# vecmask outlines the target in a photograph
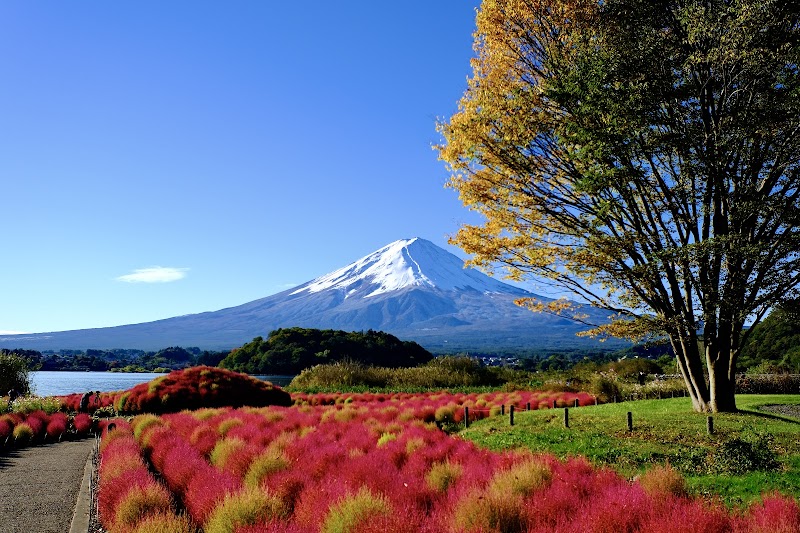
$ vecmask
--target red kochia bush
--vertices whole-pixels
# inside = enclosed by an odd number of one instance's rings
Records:
[[[46,426],[46,433],[48,438],[58,438],[67,431],[68,419],[65,413],[57,412],[50,416],[50,419]]]
[[[158,414],[178,412],[185,409],[198,409],[208,407],[234,407],[249,406],[260,407],[272,405],[289,406],[292,402],[290,395],[281,389],[269,383],[244,374],[223,369],[205,366],[200,366],[175,371],[146,383],[140,384],[120,394],[120,401],[115,403],[121,413],[141,413],[145,412]]]
[[[0,441],[3,441],[11,435],[15,424],[11,418],[3,415],[0,419]]]
[[[75,416],[73,420],[73,424],[78,435],[85,435],[89,432],[92,427],[93,422],[91,416],[86,413],[80,413]]]

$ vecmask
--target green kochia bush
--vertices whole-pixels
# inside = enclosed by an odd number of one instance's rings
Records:
[[[751,441],[735,438],[721,444],[709,460],[709,469],[712,473],[737,475],[753,471],[770,471],[775,470],[780,466],[775,454],[770,447],[770,439],[764,436],[760,436]]]
[[[176,412],[186,409],[196,409],[208,407],[235,407],[248,406],[261,407],[271,405],[291,406],[292,400],[288,393],[270,383],[233,371],[203,366],[174,371],[147,383],[140,384],[124,392],[114,401],[114,405],[120,413],[154,413],[158,414]]]
[[[498,375],[501,369],[486,367],[472,358],[460,356],[442,356],[420,366],[408,368],[390,368],[365,365],[359,362],[343,361],[330,364],[321,364],[302,371],[291,383],[290,389],[303,390],[338,389],[345,387],[387,388],[396,389],[430,389],[493,386],[500,386],[504,380]]]

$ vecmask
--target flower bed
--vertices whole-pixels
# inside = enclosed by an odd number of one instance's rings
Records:
[[[82,413],[71,417],[61,411],[50,414],[39,410],[28,413],[11,413],[0,415],[0,446],[12,446],[21,447],[40,443],[57,441],[67,437],[85,437],[93,430],[94,421],[88,414]]]
[[[797,531],[800,526],[800,508],[793,499],[774,495],[738,513],[706,501],[687,497],[680,476],[670,469],[657,469],[632,483],[609,470],[596,469],[583,459],[560,461],[551,456],[516,452],[494,453],[448,435],[425,421],[443,407],[459,412],[468,401],[476,407],[516,404],[516,397],[465,397],[440,393],[428,395],[356,395],[295,398],[298,404],[292,407],[202,409],[158,416],[142,414],[103,438],[100,477],[101,520],[109,531],[126,531],[146,521],[167,520],[212,532],[352,532],[632,531]],[[137,506],[121,519],[120,505],[136,486],[137,494]],[[144,465],[155,470],[161,482],[146,476]]]

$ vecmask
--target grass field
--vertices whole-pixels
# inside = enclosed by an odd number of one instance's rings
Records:
[[[728,505],[750,502],[761,494],[776,491],[800,498],[800,420],[758,410],[761,406],[773,404],[800,404],[800,395],[741,395],[736,397],[740,413],[713,415],[714,434],[707,433],[707,415],[693,412],[689,398],[639,401],[568,409],[569,427],[564,427],[564,408],[515,413],[514,426],[510,426],[508,414],[480,421],[459,433],[462,437],[493,450],[525,448],[538,452],[550,452],[560,457],[583,455],[596,465],[611,467],[630,479],[657,464],[669,464],[681,472],[693,493],[720,498]],[[627,412],[632,412],[633,429],[628,431]]]

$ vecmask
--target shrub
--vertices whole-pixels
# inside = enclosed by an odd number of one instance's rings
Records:
[[[738,374],[736,377],[736,391],[740,394],[796,394],[800,389],[800,375],[796,374],[751,374]]]
[[[73,419],[73,425],[75,429],[77,434],[82,436],[87,435],[92,428],[93,424],[93,421],[90,415],[86,413],[77,413]]]
[[[601,402],[610,403],[616,398],[622,398],[622,390],[617,376],[612,372],[601,372],[594,375],[591,380],[590,387],[590,392],[597,396]]]
[[[280,498],[258,489],[250,489],[241,493],[228,495],[214,510],[204,526],[204,533],[234,533],[238,528],[276,519],[284,519],[288,514],[288,510]]]
[[[453,463],[446,461],[433,464],[431,468],[425,477],[426,482],[431,489],[441,493],[446,492],[450,486],[454,484],[461,476],[463,469],[461,465],[457,463]]]
[[[111,530],[115,530],[114,525],[116,518],[116,513],[119,507],[119,502],[131,491],[137,487],[144,487],[154,483],[153,478],[143,463],[136,467],[128,470],[114,479],[108,479],[104,477],[101,470],[98,494],[98,513],[101,521],[106,529]]]
[[[227,438],[219,441],[211,452],[210,459],[212,464],[221,470],[225,468],[226,464],[231,457],[236,454],[241,453],[247,444],[243,440],[236,438]]]
[[[208,426],[199,426],[194,429],[189,438],[190,442],[200,454],[205,456],[209,455],[216,445],[219,436],[219,432]]]
[[[390,442],[397,439],[397,434],[390,432],[384,432],[380,437],[377,442],[377,446],[380,447],[384,446]]]
[[[15,441],[18,445],[22,446],[26,445],[32,441],[34,437],[34,431],[28,423],[24,422],[15,426],[13,430],[13,436]]]
[[[357,494],[347,496],[331,507],[322,527],[322,533],[348,533],[355,530],[357,526],[378,516],[390,514],[391,508],[387,500],[383,497],[374,495],[367,488],[361,488]]]
[[[752,442],[738,438],[736,438],[723,442],[710,458],[708,466],[712,473],[736,475],[754,471],[768,471],[775,470],[780,466],[770,446],[770,438],[763,436],[759,436]]]
[[[141,445],[144,433],[150,428],[156,425],[162,425],[163,423],[161,419],[157,416],[152,414],[143,414],[135,417],[131,422],[131,427],[132,427],[135,440]]]
[[[795,499],[777,494],[765,496],[762,501],[751,505],[745,518],[745,526],[741,530],[753,533],[795,533],[800,531],[800,507]]]
[[[141,521],[152,514],[164,514],[172,512],[172,504],[170,494],[165,488],[154,481],[143,486],[132,487],[119,501],[114,516],[114,524],[113,531],[130,531]]]
[[[171,512],[164,512],[151,514],[138,523],[132,533],[196,533],[197,529],[191,521],[186,515],[177,515]]]
[[[12,435],[14,427],[14,423],[10,417],[4,416],[0,416],[0,444]]]
[[[682,497],[687,496],[688,492],[685,480],[682,475],[668,464],[663,466],[659,465],[652,468],[647,471],[638,478],[638,483],[646,493],[655,499],[665,499],[671,497]]]
[[[44,433],[45,429],[45,422],[42,417],[31,414],[25,418],[25,422],[32,430],[34,439],[41,437]],[[44,414],[44,419],[48,418]]]
[[[60,400],[55,397],[26,396],[17,399],[13,404],[13,411],[17,413],[27,414],[37,411],[42,411],[47,414],[52,414],[60,410],[62,405]]]
[[[280,450],[276,448],[270,447],[267,451],[257,457],[252,461],[248,470],[244,478],[245,485],[250,488],[256,488],[260,487],[265,478],[277,472],[284,470],[290,465]]]
[[[225,436],[229,431],[237,427],[244,425],[244,423],[241,419],[235,418],[227,418],[220,423],[217,429],[219,435]]]
[[[505,495],[528,497],[535,491],[545,487],[549,484],[552,476],[551,470],[544,462],[531,458],[511,467],[507,470],[501,471],[495,474],[487,489],[490,495],[501,498]]]
[[[456,506],[453,515],[454,529],[458,531],[471,532],[485,532],[520,533],[525,531],[524,510],[521,497],[498,497],[493,494],[487,494],[479,490],[475,490],[465,494]]]
[[[115,406],[120,413],[134,413],[145,412],[158,414],[176,412],[186,409],[229,406],[233,407],[278,405],[287,406],[291,405],[291,398],[288,393],[270,383],[240,373],[218,368],[199,366],[174,371],[165,376],[161,376],[150,382],[137,385],[122,395]]]
[[[46,433],[49,438],[58,438],[66,432],[68,425],[68,419],[65,413],[55,413],[51,416],[49,421],[46,426]]]
[[[179,493],[183,493],[187,490],[188,485],[195,474],[203,469],[208,467],[208,465],[201,455],[184,442],[178,442],[173,445],[168,447],[164,453],[157,449],[156,451],[163,454],[162,462],[163,466],[160,471],[168,486],[173,491]]]
[[[223,501],[230,494],[238,493],[241,489],[241,484],[228,473],[221,472],[206,464],[204,468],[196,471],[188,483],[183,500],[186,508],[193,520],[200,524],[206,522],[218,504]]]

